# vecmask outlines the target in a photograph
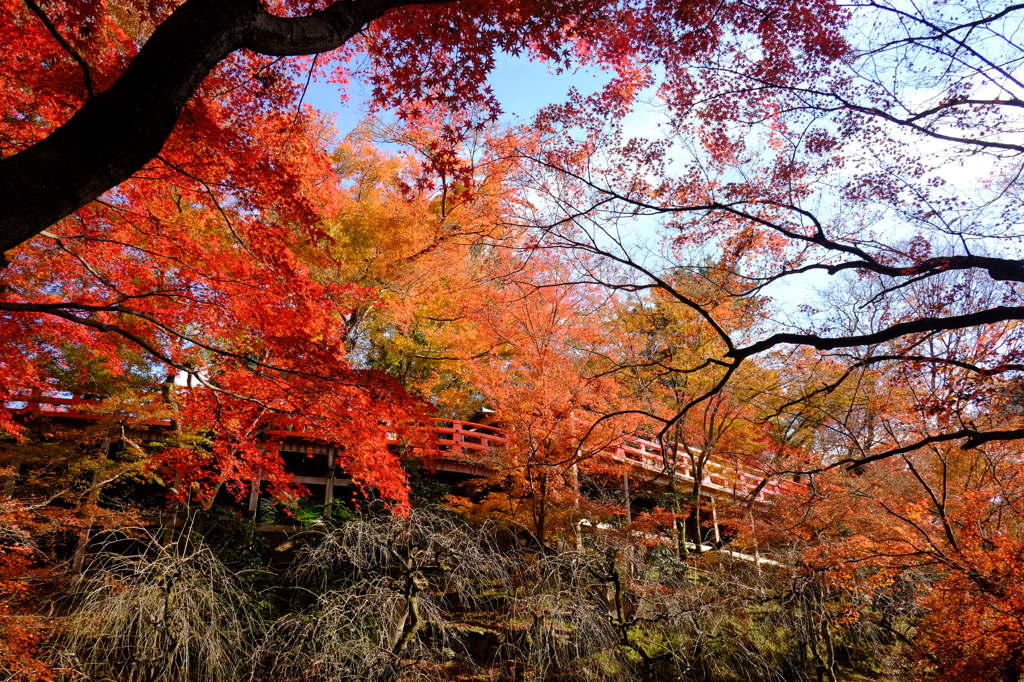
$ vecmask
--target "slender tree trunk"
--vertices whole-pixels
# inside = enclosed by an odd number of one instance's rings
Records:
[[[703,463],[694,468],[694,481],[692,491],[693,499],[691,505],[691,516],[693,527],[692,533],[693,535],[694,552],[699,555],[703,553],[703,540],[701,531],[700,502],[702,491]]]
[[[15,487],[20,476],[22,462],[20,459],[16,459],[11,462],[12,472],[5,481],[2,490],[0,493],[3,497],[9,497],[13,496]]]
[[[398,622],[394,623],[389,643],[393,659],[389,668],[384,676],[385,680],[392,680],[398,677],[401,669],[402,659],[409,646],[421,627],[421,617],[418,598],[420,587],[418,581],[420,577],[411,552],[407,550],[405,560],[405,584],[403,593],[404,605],[404,612]]]
[[[583,552],[582,532],[580,522],[582,521],[580,511],[580,489],[578,467],[575,461],[571,467],[571,482],[573,489],[573,509],[574,511],[572,524],[574,531],[575,548],[577,552]]]
[[[110,436],[105,436],[101,444],[96,468],[92,471],[90,487],[86,496],[79,506],[79,512],[83,515],[81,527],[78,531],[76,545],[71,564],[72,570],[78,572],[82,570],[91,533],[91,529],[96,517],[96,509],[102,489],[100,482],[104,473],[104,469],[109,457],[111,442]]]
[[[532,481],[535,485],[533,499],[533,510],[535,530],[538,542],[542,550],[546,547],[547,505],[547,475],[542,473],[536,481]]]

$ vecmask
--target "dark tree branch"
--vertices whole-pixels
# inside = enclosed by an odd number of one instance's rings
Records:
[[[360,383],[352,380],[346,375],[334,375],[311,370],[298,369],[278,364],[205,341],[201,338],[176,329],[149,313],[126,307],[119,303],[99,304],[87,304],[70,301],[46,303],[16,302],[0,301],[0,310],[5,312],[50,315],[102,332],[121,336],[158,360],[180,370],[196,375],[195,368],[179,363],[155,345],[135,332],[90,316],[100,313],[107,313],[134,318],[148,324],[155,330],[221,357],[230,359],[247,365],[253,373],[275,381],[280,381],[273,376],[282,374],[310,379],[328,381],[335,384],[361,388]],[[209,387],[216,387],[204,379],[203,384]],[[125,296],[124,300],[143,296],[130,297]],[[174,296],[177,294],[160,294]]]
[[[989,309],[958,315],[942,317],[926,317],[898,323],[873,333],[838,337],[824,337],[809,333],[778,333],[745,347],[727,353],[728,356],[739,359],[745,359],[779,345],[790,344],[808,346],[821,350],[828,350],[872,345],[891,341],[910,334],[960,329],[1012,320],[1024,320],[1024,306],[997,306]]]
[[[541,158],[526,155],[527,159],[543,167],[564,175],[603,195],[604,199],[562,221],[571,223],[613,200],[655,214],[724,213],[776,232],[788,238],[817,246],[829,251],[845,254],[856,259],[837,263],[817,263],[790,270],[785,270],[766,279],[770,282],[791,274],[799,274],[814,270],[823,270],[832,275],[849,270],[871,271],[877,274],[894,277],[928,276],[951,270],[985,270],[993,280],[1024,283],[1024,261],[1017,259],[973,255],[969,254],[931,257],[909,265],[887,264],[856,245],[829,238],[822,223],[814,213],[795,205],[767,199],[743,200],[728,203],[715,201],[685,205],[663,205],[628,196],[569,169]],[[809,221],[813,229],[812,233],[800,232],[798,228],[754,213],[758,206],[792,212]]]
[[[779,416],[788,409],[799,404],[805,403],[812,398],[819,395],[830,393],[838,388],[853,374],[856,369],[886,362],[920,363],[946,365],[956,367],[979,374],[984,377],[992,377],[1002,373],[1024,371],[1024,364],[1012,363],[1004,363],[992,368],[980,367],[970,363],[952,358],[906,354],[888,354],[871,356],[858,361],[849,366],[837,379],[788,401],[776,408],[772,414],[762,419],[762,423]]]
[[[955,431],[928,436],[912,443],[862,457],[842,459],[830,465],[826,469],[842,467],[850,469],[856,469],[866,464],[911,452],[934,444],[962,440],[961,449],[973,449],[990,442],[1024,439],[1024,428],[987,431],[981,431],[971,428],[966,428]]]
[[[90,99],[96,96],[90,68],[88,64],[78,51],[64,38],[45,12],[35,0],[25,0],[26,5],[41,21],[52,36],[80,67],[83,73],[84,86],[87,94]]]
[[[861,367],[884,362],[910,362],[947,365],[956,367],[976,373],[982,376],[989,377],[1008,372],[1017,372],[1024,371],[1024,364],[1014,363],[1005,363],[989,368],[981,367],[974,364],[952,358],[917,355],[895,355],[879,355],[866,358],[855,363],[852,367]]]
[[[309,16],[289,18],[270,15],[258,0],[188,0],[162,22],[116,82],[109,89],[91,98],[65,123],[41,141],[0,162],[0,251],[7,252],[127,179],[158,154],[174,128],[183,107],[213,68],[234,51],[248,49],[274,56],[311,54],[335,49],[354,37],[366,24],[399,6],[448,2],[452,0],[369,0],[339,1]]]

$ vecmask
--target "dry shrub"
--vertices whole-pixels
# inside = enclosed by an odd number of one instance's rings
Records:
[[[91,679],[156,682],[228,682],[248,677],[259,623],[253,600],[237,578],[206,545],[184,533],[166,543],[146,529],[134,529],[109,535],[102,550],[90,561],[74,590],[71,609],[66,628],[57,645],[54,655]]]
[[[281,618],[272,629],[261,656],[272,680],[345,680],[375,682],[396,679],[427,679],[444,675],[441,664],[456,657],[465,662],[468,658],[450,623],[451,607],[464,608],[479,602],[488,591],[509,584],[510,560],[494,546],[488,527],[474,529],[454,515],[440,511],[415,510],[406,518],[391,516],[358,519],[323,531],[317,541],[298,555],[292,577],[297,584],[319,593],[314,603],[302,613]]]
[[[522,580],[523,586],[513,604],[511,619],[520,634],[510,644],[508,655],[519,660],[520,676],[527,680],[545,680],[553,677],[598,682],[629,679],[629,669],[620,655],[619,636],[609,612],[609,603],[602,584],[598,584],[592,571],[598,568],[597,557],[583,553],[570,552],[539,557],[528,570],[532,576]]]

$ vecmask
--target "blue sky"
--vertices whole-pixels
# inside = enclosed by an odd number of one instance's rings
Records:
[[[546,64],[531,61],[527,59],[503,54],[497,58],[495,71],[491,75],[490,83],[505,113],[502,123],[509,124],[526,122],[544,105],[564,101],[569,90],[573,86],[585,93],[595,91],[601,83],[601,73],[595,70],[556,75],[550,72]],[[320,110],[334,115],[339,132],[343,135],[361,121],[368,113],[369,90],[363,82],[353,79],[348,88],[350,99],[343,103],[339,101],[339,89],[335,84],[324,82],[314,82],[310,84],[305,101]]]

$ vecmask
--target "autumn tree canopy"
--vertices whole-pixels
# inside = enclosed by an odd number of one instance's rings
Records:
[[[748,68],[794,78],[842,55],[838,8],[820,3],[729,3],[720,10],[655,2],[457,2],[215,3],[193,0],[183,3],[48,4],[11,2],[5,5],[0,26],[9,47],[2,58],[5,115],[0,126],[6,152],[0,162],[0,211],[4,235],[4,397],[47,385],[50,375],[42,359],[66,365],[55,338],[93,349],[115,372],[124,352],[141,352],[156,374],[183,374],[212,391],[207,406],[186,406],[207,425],[217,420],[241,437],[261,431],[264,415],[288,415],[335,430],[352,415],[377,404],[386,423],[410,417],[400,391],[378,375],[354,370],[345,357],[346,331],[374,290],[324,274],[347,271],[328,224],[345,209],[346,179],[332,168],[330,125],[303,103],[305,85],[314,71],[337,80],[368,79],[376,102],[422,130],[422,163],[400,181],[414,192],[478,184],[471,158],[458,149],[466,134],[501,111],[486,82],[497,52],[529,55],[562,70],[588,65],[610,70],[611,79],[592,103],[619,117],[658,67],[667,69],[681,98],[696,98],[702,78],[687,73],[686,66],[723,53],[739,59],[747,41],[765,45],[765,53]],[[269,463],[253,445],[235,470],[240,478]]]
[[[496,52],[526,53],[565,69],[588,63],[615,70],[617,76],[601,95],[608,105],[624,105],[633,91],[649,80],[654,64],[679,66],[738,48],[742,34],[765,46],[764,58],[750,65],[751,71],[793,76],[807,64],[836,57],[844,50],[836,22],[842,14],[829,3],[766,3],[761,7],[732,2],[713,12],[695,5],[670,5],[654,2],[410,2],[403,0],[318,3],[190,0],[179,5],[131,3],[101,8],[70,4],[45,8],[35,2],[8,4],[2,30],[12,40],[4,66],[15,98],[6,107],[16,114],[6,120],[7,154],[2,164],[4,251],[21,243],[138,173],[177,138],[197,141],[190,123],[201,108],[227,108],[237,125],[269,109],[283,114],[294,105],[300,91],[286,75],[303,67],[282,57],[328,53],[321,66],[342,80],[353,73],[352,56],[360,52],[370,59],[356,75],[370,79],[376,100],[408,118],[479,107],[493,115],[501,108],[485,84]],[[699,84],[688,77],[676,85],[681,96],[694,97]],[[219,77],[241,84],[236,88],[215,85]],[[223,144],[208,147],[227,152]]]
[[[844,655],[839,636],[903,651],[916,675],[962,679],[1018,679],[1024,667],[1022,571],[1024,276],[1021,254],[1021,6],[1006,3],[626,0],[184,0],[7,0],[0,8],[0,249],[1,496],[0,568],[49,581],[58,557],[72,574],[84,570],[99,531],[132,521],[135,507],[103,502],[112,485],[158,486],[185,509],[262,492],[291,505],[301,493],[278,450],[294,434],[328,448],[361,497],[409,513],[409,480],[400,460],[432,449],[422,425],[491,406],[510,443],[490,456],[491,477],[449,506],[533,537],[543,554],[572,536],[575,555],[537,559],[510,609],[535,630],[505,650],[524,652],[516,670],[591,670],[603,680],[630,669],[712,672],[711,633],[757,654],[755,670],[836,679]],[[398,570],[405,581],[381,603],[396,605],[390,633],[375,613],[338,611],[326,587],[307,608],[313,623],[373,622],[364,640],[389,642],[388,676],[403,665],[403,651],[430,647],[415,604],[435,604],[428,585],[458,564],[427,558],[415,543],[379,562],[344,535],[344,552],[370,582],[345,585],[349,607]],[[702,548],[708,513],[704,469],[725,460],[789,487],[785,503],[769,507],[737,494],[714,508],[715,548],[750,567],[736,601],[701,603],[717,579],[685,547]],[[600,85],[547,104],[526,125],[504,127],[489,78],[504,54],[543,62],[554,73],[598,72]],[[329,115],[305,103],[312,79],[368,83],[376,119],[341,137]],[[41,647],[31,591],[0,575],[0,664]],[[625,436],[643,435],[660,446],[641,512],[634,519],[629,476],[604,454]],[[32,418],[31,404],[59,390],[83,395],[87,426],[77,431]],[[414,538],[414,515],[399,515],[377,528],[380,557],[396,537]],[[783,644],[749,639],[731,619],[767,623]],[[557,634],[577,628],[598,634],[571,652]],[[274,625],[287,642],[303,636],[289,614]],[[153,539],[156,569],[182,558]],[[607,534],[583,548],[582,522]],[[152,441],[131,430],[140,423],[160,426]],[[685,466],[697,476],[681,491],[675,474]]]

